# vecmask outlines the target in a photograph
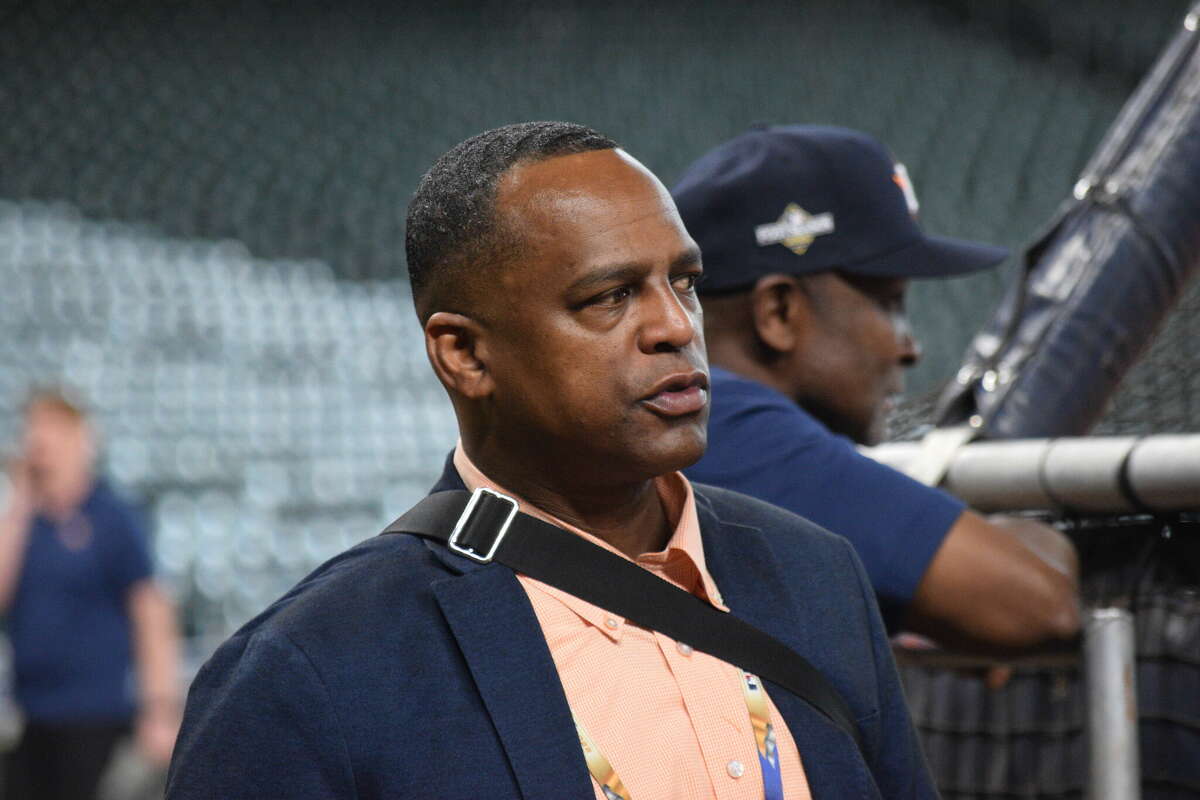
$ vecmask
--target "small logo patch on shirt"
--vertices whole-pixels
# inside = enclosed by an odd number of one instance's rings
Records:
[[[777,221],[760,225],[755,228],[756,241],[759,246],[782,244],[798,255],[803,255],[817,236],[833,232],[835,228],[833,215],[829,212],[812,215],[795,203],[789,203]]]

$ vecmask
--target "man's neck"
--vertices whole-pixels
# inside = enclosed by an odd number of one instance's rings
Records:
[[[94,476],[89,472],[58,475],[52,480],[47,481],[38,492],[38,507],[50,518],[60,520],[66,519],[75,513],[87,499],[94,483]]]
[[[792,387],[768,366],[748,355],[734,342],[727,342],[718,337],[715,341],[709,343],[709,361],[711,365],[762,384],[794,399]]]
[[[564,484],[562,475],[545,476],[514,465],[511,461],[492,458],[486,453],[467,453],[472,462],[488,479],[554,518],[596,536],[631,558],[663,549],[671,534],[671,525],[658,494],[654,480],[648,479],[626,484],[597,487]]]

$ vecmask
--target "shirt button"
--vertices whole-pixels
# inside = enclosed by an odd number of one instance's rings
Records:
[[[677,644],[677,649],[680,654],[686,657],[691,655],[693,653],[693,649],[690,645],[681,642]]]
[[[745,768],[742,762],[738,760],[733,760],[728,763],[727,768],[727,772],[731,777],[736,779],[741,777],[745,773]]]
[[[610,617],[605,620],[605,625],[610,629],[614,630],[618,627],[619,623],[615,618]]]

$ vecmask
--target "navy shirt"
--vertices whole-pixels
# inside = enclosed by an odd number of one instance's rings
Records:
[[[40,514],[34,518],[13,602],[8,615],[8,627],[14,653],[15,696],[28,718],[41,722],[119,721],[131,718],[135,709],[131,651],[131,629],[127,605],[129,587],[151,574],[151,563],[142,523],[132,509],[102,482],[98,482],[77,513],[61,524]]]
[[[875,590],[889,632],[895,632],[919,582],[941,542],[965,508],[962,502],[939,490],[928,487],[859,453],[850,440],[834,434],[784,395],[767,386],[713,366],[711,373],[711,412],[706,456],[685,472],[691,480],[732,489],[781,506],[847,538],[855,548]]]

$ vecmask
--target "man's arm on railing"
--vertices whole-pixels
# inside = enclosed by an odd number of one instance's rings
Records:
[[[968,509],[955,522],[920,581],[905,621],[906,628],[934,639],[946,647],[987,654],[1008,655],[1024,652],[1048,642],[1074,639],[1079,630],[1078,559],[1073,546],[1064,534],[1035,520],[1012,517],[983,517]]]

